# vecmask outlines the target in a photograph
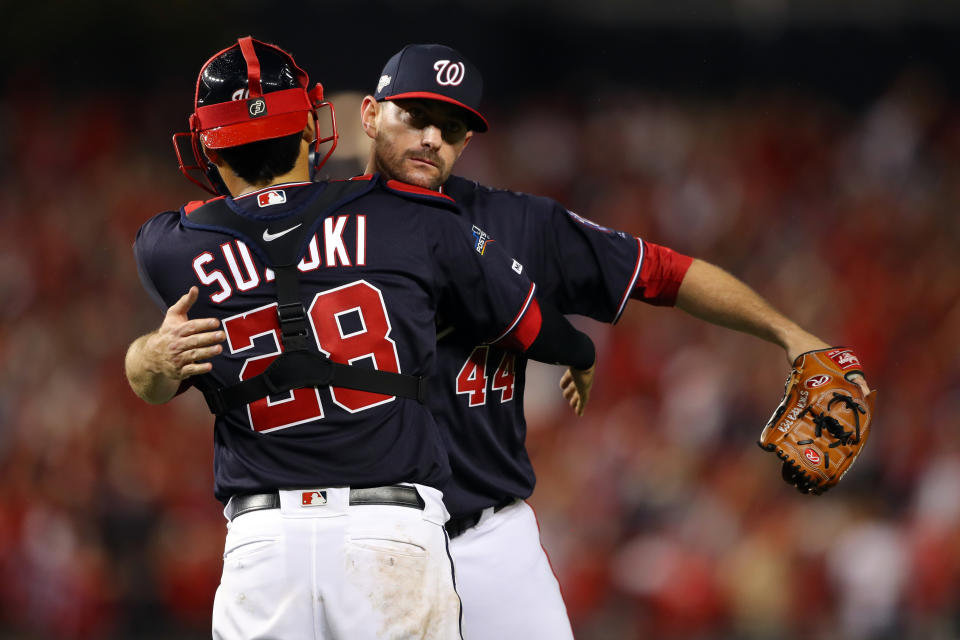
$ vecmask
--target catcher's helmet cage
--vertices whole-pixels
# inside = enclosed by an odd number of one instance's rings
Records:
[[[323,138],[317,137],[314,146],[314,172],[324,164],[336,146],[338,136],[332,104],[323,101],[323,90],[319,83],[308,91],[308,74],[296,64],[290,54],[274,45],[262,42],[247,36],[211,57],[202,67],[197,82],[193,112],[189,118],[190,132],[174,134],[173,142],[180,168],[187,178],[213,194],[224,193],[225,188],[215,166],[206,159],[201,146],[211,149],[221,149],[294,134],[302,131],[311,116],[317,125],[316,108],[330,107],[331,135]],[[178,140],[189,138],[195,164],[186,165]],[[320,144],[333,142],[325,155],[319,154]],[[199,171],[201,179],[193,177]]]

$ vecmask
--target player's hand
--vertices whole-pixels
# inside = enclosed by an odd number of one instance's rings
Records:
[[[159,329],[148,336],[144,344],[142,355],[148,368],[153,371],[173,380],[182,380],[189,377],[209,372],[212,368],[212,364],[204,361],[222,352],[221,342],[226,338],[225,332],[218,329],[220,322],[215,318],[189,319],[186,314],[199,297],[199,290],[195,285],[167,310],[164,320]]]
[[[589,399],[590,393],[594,380],[596,364],[585,370],[569,368],[564,372],[560,382],[563,396],[578,415],[582,417]]]
[[[863,375],[859,374],[852,375],[849,379],[850,381],[856,383],[862,390],[865,397],[870,395],[871,391]]]
[[[827,349],[831,346],[815,336],[797,328],[791,335],[786,344],[786,355],[789,363],[792,365],[801,354],[817,350]],[[865,397],[870,395],[871,391],[863,375],[858,373],[850,377],[850,381],[856,383],[862,391]]]

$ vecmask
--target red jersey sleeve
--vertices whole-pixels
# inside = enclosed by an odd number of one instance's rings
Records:
[[[631,298],[650,304],[660,306],[671,306],[675,304],[679,288],[687,271],[692,263],[693,258],[675,251],[667,247],[642,241],[644,249],[643,262],[639,276],[630,294]]]

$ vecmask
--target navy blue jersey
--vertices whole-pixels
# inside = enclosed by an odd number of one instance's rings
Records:
[[[319,348],[334,361],[412,375],[428,375],[435,361],[437,314],[473,331],[476,340],[494,340],[509,332],[522,318],[533,297],[533,286],[519,267],[481,231],[449,212],[457,207],[445,197],[373,178],[361,194],[343,206],[334,204],[320,218],[299,263],[301,295]],[[440,487],[449,475],[448,459],[435,423],[425,405],[413,400],[347,389],[329,387],[298,389],[232,410],[215,419],[215,495],[223,502],[234,494],[285,488],[325,486],[375,486],[407,481]],[[190,317],[218,317],[228,337],[222,354],[212,359],[213,371],[194,380],[197,385],[226,386],[261,373],[281,350],[273,273],[249,246],[228,233],[190,227],[191,206],[154,216],[140,229],[133,247],[143,283],[164,310],[195,284],[201,292]],[[288,220],[322,194],[328,183],[299,183],[274,186],[224,202],[237,214],[270,222],[263,234],[266,243],[295,229]]]
[[[642,241],[623,232],[606,229],[571,212],[550,199],[491,188],[454,176],[442,187],[460,206],[460,214],[501,242],[537,284],[538,297],[554,304],[562,313],[583,315],[605,322],[617,322],[640,274],[645,246]],[[527,498],[532,492],[536,478],[525,447],[526,427],[523,409],[526,358],[472,340],[469,335],[456,330],[441,338],[429,405],[439,423],[449,451],[454,476],[443,489],[448,510],[454,515],[461,515],[491,506],[508,497]]]

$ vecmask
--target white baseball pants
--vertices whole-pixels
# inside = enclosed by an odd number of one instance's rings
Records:
[[[463,611],[463,636],[465,640],[572,640],[573,634],[558,582],[540,541],[539,528],[532,508],[524,501],[517,502],[495,513],[492,508],[485,510],[478,524],[450,541],[450,549],[455,565],[457,589],[462,599]]]
[[[439,490],[415,485],[426,505],[423,510],[406,506],[350,505],[348,488],[325,488],[325,504],[308,503],[302,490],[280,491],[280,508],[256,510],[238,516],[227,525],[222,581],[216,592],[212,621],[214,640],[371,640],[392,639],[460,640],[460,602],[454,583],[443,525],[448,517]]]

